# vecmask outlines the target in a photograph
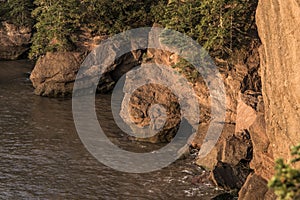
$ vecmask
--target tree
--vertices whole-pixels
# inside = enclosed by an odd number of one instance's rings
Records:
[[[9,18],[12,23],[18,26],[32,26],[33,24],[33,20],[31,16],[31,14],[33,7],[33,1],[31,0],[9,0],[7,1],[10,12],[9,10]]]
[[[7,18],[7,14],[9,11],[9,10],[7,2],[4,1],[0,1],[0,22],[5,21]]]
[[[246,37],[250,38],[249,31],[252,26],[253,29],[253,24],[255,17],[255,12],[257,1],[245,0],[184,0],[186,1],[178,0],[169,0],[169,2],[165,9],[165,14],[161,22],[165,27],[179,31],[188,35],[199,42],[203,47],[212,52],[216,52],[220,55],[224,54],[230,54],[235,47],[241,47]]]
[[[83,21],[82,24],[87,24],[87,27],[91,29],[93,33],[102,34],[115,34],[133,28],[148,26],[152,25],[154,21],[154,18],[151,14],[151,8],[157,5],[161,0],[147,0],[143,1],[137,0],[100,0],[83,0],[82,10],[87,10],[87,12],[84,12],[82,18]]]
[[[36,32],[33,37],[32,41],[33,41],[30,53],[30,58],[37,58],[47,52],[52,51],[69,51],[74,49],[74,43],[76,39],[74,36],[74,32],[78,29],[80,20],[79,0],[35,0],[34,3],[37,7],[31,14],[36,18],[37,22],[35,25]]]
[[[9,0],[7,1],[1,1],[0,4],[0,15],[1,19],[0,21],[7,21],[17,26],[32,26],[34,22],[31,16],[31,12],[33,8],[33,4],[32,0]]]

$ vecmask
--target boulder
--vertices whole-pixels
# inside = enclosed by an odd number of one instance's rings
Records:
[[[0,60],[15,60],[19,58],[26,52],[29,50],[29,46],[32,34],[32,32],[31,28],[27,27],[16,27],[15,25],[7,23],[8,22],[2,22],[0,25]]]
[[[31,74],[30,79],[35,89],[35,94],[38,95],[52,97],[62,97],[69,96],[72,92],[73,87],[76,76],[82,61],[85,57],[84,53],[72,52],[64,52],[62,53],[48,53],[37,61],[35,66]]]
[[[73,91],[73,86],[80,67],[88,54],[85,52],[53,52],[55,53],[48,52],[45,56],[39,58],[31,74],[30,79],[35,89],[35,94],[37,95],[51,97],[62,97],[71,96]],[[98,81],[97,91],[104,93],[111,91],[116,81],[126,72],[138,64],[141,57],[141,51],[133,51],[117,59],[108,65],[104,70],[100,80],[94,80],[98,78],[99,67],[93,66],[83,73],[82,81],[79,76],[78,80],[83,87],[79,89],[90,88],[94,81]],[[116,55],[112,49],[111,55]]]
[[[252,158],[252,144],[250,136],[248,132],[244,130],[244,132],[234,134],[223,141],[223,144],[220,149],[221,151],[217,158],[214,162],[218,162],[212,167],[211,176],[214,183],[222,188],[231,190],[235,189],[239,190],[243,185],[247,177],[252,171],[249,165]]]
[[[178,98],[167,88],[157,84],[149,84],[139,88],[131,95],[129,105],[129,120],[141,128],[145,127],[150,125],[151,120],[156,120],[152,124],[156,127],[151,127],[154,131],[157,130],[157,134],[149,138],[134,138],[140,141],[145,141],[154,143],[163,142],[170,142],[172,138],[176,135],[180,121],[180,106],[178,102]],[[159,105],[166,109],[166,113],[164,115],[162,111],[157,110],[157,113],[150,111],[152,106]],[[126,119],[126,114],[123,113],[125,121]],[[162,127],[163,126],[163,130],[160,130]],[[168,119],[163,119],[166,117]]]
[[[221,161],[225,163],[227,163],[233,166],[235,166],[242,161],[250,162],[252,158],[253,154],[253,148],[251,139],[248,131],[244,130],[243,132],[237,133],[231,136],[224,141],[223,149],[222,154]]]

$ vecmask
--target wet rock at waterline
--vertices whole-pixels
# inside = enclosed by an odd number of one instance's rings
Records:
[[[48,52],[45,56],[41,57],[37,62],[31,74],[30,79],[32,82],[35,89],[35,94],[37,95],[51,97],[63,97],[72,95],[74,83],[78,72],[81,65],[86,58],[87,53],[81,52],[70,52],[52,53]],[[99,66],[94,66],[90,67],[85,73],[84,71],[83,78],[78,80],[80,82],[81,88],[79,89],[86,89],[94,87],[95,80],[97,82],[97,91],[104,93],[111,90],[114,85],[116,80],[121,76],[122,72],[130,69],[139,63],[140,58],[138,52],[134,52],[127,54],[109,65],[103,73],[103,74],[98,82],[98,78]],[[114,69],[119,68],[120,64],[124,67],[120,70],[113,71]]]
[[[30,38],[31,40],[32,33],[31,28],[25,27],[17,27],[14,25],[10,24],[6,22],[2,22],[0,25],[0,60],[15,60],[21,57],[25,52],[29,50]]]

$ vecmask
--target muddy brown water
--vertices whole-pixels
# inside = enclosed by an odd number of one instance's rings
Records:
[[[144,174],[132,174],[116,171],[98,162],[85,148],[80,140],[75,128],[72,115],[72,99],[56,99],[34,96],[32,87],[27,74],[32,70],[32,63],[24,61],[0,61],[0,199],[204,199],[210,199],[222,191],[209,184],[202,184],[196,185],[192,184],[193,177],[202,173],[201,169],[194,164],[192,157],[179,160],[167,167],[155,172]],[[110,95],[98,95],[96,101],[98,117],[104,131],[121,145],[128,145],[128,148],[145,149],[149,148],[149,144],[128,141],[124,135],[113,122],[110,110]]]

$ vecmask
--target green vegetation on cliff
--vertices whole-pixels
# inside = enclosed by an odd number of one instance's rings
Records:
[[[31,16],[31,13],[33,9],[33,0],[8,0],[6,1],[1,1],[0,4],[0,21],[7,21],[14,24],[18,26],[32,26],[34,22]]]
[[[165,9],[165,14],[161,22],[165,27],[179,31],[188,35],[199,42],[202,46],[208,50],[213,51],[220,55],[225,53],[230,54],[234,48],[239,47],[253,39],[253,33],[255,21],[255,10],[257,5],[257,1],[247,0],[187,0],[183,1],[179,0],[170,0]]]
[[[4,2],[0,14],[7,13],[13,19],[12,23],[19,24],[30,24],[34,21],[34,27],[35,33],[32,39],[32,45],[30,55],[31,58],[37,58],[49,51],[68,51],[76,49],[76,43],[79,35],[83,31],[87,31],[93,35],[109,35],[117,33],[133,28],[149,26],[156,22],[167,28],[174,29],[190,36],[196,40],[207,49],[219,56],[230,55],[235,47],[239,47],[252,39],[254,26],[254,18],[257,1],[245,0],[149,0],[142,1],[134,0],[49,0],[9,0]]]
[[[91,29],[94,33],[103,34],[113,34],[121,32],[128,29],[149,26],[153,24],[155,16],[152,15],[151,10],[154,6],[160,3],[167,3],[163,0],[146,0],[142,1],[138,0],[132,0],[128,1],[120,0],[82,0],[82,10],[86,10],[86,12],[83,12],[81,17],[82,19],[82,25],[87,27]]]
[[[291,154],[296,157],[288,163],[285,163],[283,159],[278,159],[276,162],[275,170],[276,170],[274,177],[270,180],[269,185],[274,190],[276,194],[280,199],[285,200],[300,199],[300,169],[295,169],[295,168],[291,166],[296,163],[300,162],[300,144],[291,148]]]
[[[32,13],[32,15],[36,21],[35,27],[36,31],[32,39],[33,43],[32,44],[30,55],[31,58],[36,58],[48,52],[59,51],[70,51],[75,48],[74,43],[74,34],[80,25],[80,12],[79,8],[80,2],[77,0],[58,0],[54,1],[40,0],[35,0],[34,3],[36,7]]]

